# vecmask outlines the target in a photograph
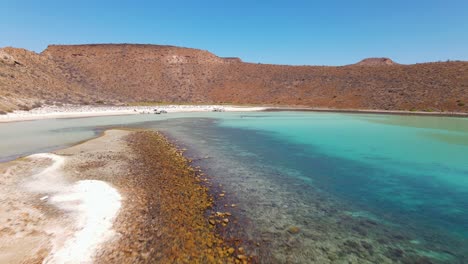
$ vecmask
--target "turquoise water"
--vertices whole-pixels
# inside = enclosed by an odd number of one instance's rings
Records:
[[[199,152],[191,154],[195,157],[211,156],[205,161],[198,162],[221,184],[234,195],[239,203],[246,205],[243,212],[253,223],[248,229],[252,239],[265,236],[271,240],[267,252],[256,252],[269,262],[318,263],[352,262],[359,263],[467,263],[468,248],[468,120],[459,118],[309,113],[256,113],[215,120],[201,119],[174,120],[167,122],[167,132]],[[303,234],[295,238],[287,232],[288,226],[300,226]],[[291,239],[296,243],[293,247],[289,246]],[[161,128],[162,124],[153,126]]]
[[[129,125],[155,121],[159,121],[173,118],[190,117],[213,117],[220,116],[213,113],[175,113],[168,115],[139,115],[117,116],[94,117],[84,118],[58,119],[51,119],[9,123],[0,123],[0,162],[10,160],[24,155],[61,148],[97,136],[103,129],[111,127],[126,127]]]
[[[468,118],[295,112],[263,112],[258,113],[205,113],[109,117],[34,121],[0,125],[0,160],[68,145],[95,136],[100,130],[111,127],[145,127],[164,131],[180,144],[188,148],[188,152],[212,179],[215,184],[220,184],[226,192],[226,199],[239,206],[231,209],[242,220],[245,236],[254,246],[248,248],[249,252],[260,256],[265,263],[468,263]],[[292,235],[287,229],[295,225],[302,231]],[[220,202],[218,210],[225,210],[224,203]]]
[[[292,113],[279,116],[261,116],[227,120],[219,124],[224,127],[239,128],[265,132],[269,136],[286,143],[301,146],[306,154],[301,159],[307,169],[314,170],[314,166],[308,166],[304,163],[313,162],[315,156],[335,158],[339,163],[330,165],[326,170],[321,171],[322,175],[304,170],[305,174],[301,176],[312,179],[319,187],[327,177],[333,177],[334,189],[350,181],[361,180],[359,190],[350,190],[350,196],[363,195],[362,201],[378,203],[374,206],[380,208],[382,203],[411,214],[418,214],[422,217],[438,217],[433,221],[439,221],[447,227],[447,231],[468,238],[468,120],[456,118],[425,117],[328,114],[324,115],[296,114]],[[360,171],[345,166],[360,166]],[[336,170],[335,175],[327,176],[331,170]],[[342,167],[337,169],[331,167]]]

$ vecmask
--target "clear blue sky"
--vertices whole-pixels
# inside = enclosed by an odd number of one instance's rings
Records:
[[[354,63],[365,57],[389,57],[400,63],[411,63],[444,60],[468,60],[468,0],[404,0],[380,0],[278,1],[211,0],[185,1],[173,0],[163,1],[73,0],[39,0],[35,1],[15,0],[0,0],[0,47],[7,46],[20,47],[40,52],[49,44],[116,43],[137,43],[166,44],[204,49],[221,56],[240,56],[244,61],[283,64],[340,65]]]

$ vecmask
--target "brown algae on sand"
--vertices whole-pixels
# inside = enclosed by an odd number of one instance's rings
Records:
[[[67,156],[67,162],[62,169],[63,177],[71,182],[86,180],[99,180],[108,182],[122,194],[121,209],[113,223],[114,237],[97,248],[93,260],[97,263],[245,263],[257,261],[240,249],[242,240],[231,241],[224,237],[223,230],[235,227],[233,216],[230,212],[214,212],[213,205],[214,201],[208,190],[206,179],[200,171],[195,168],[190,167],[190,163],[175,146],[159,133],[144,131],[109,130],[102,136],[75,146],[57,151],[56,155]],[[34,168],[47,167],[49,163],[39,164],[37,160],[20,159],[6,164],[0,164],[1,181],[0,188],[5,195],[5,202],[0,203],[0,221],[3,225],[0,229],[0,258],[6,263],[41,263],[50,252],[52,237],[45,232],[47,225],[60,226],[68,224],[63,215],[49,205],[44,195],[32,195],[18,186],[18,183],[28,178]],[[17,233],[9,235],[10,230],[6,224],[11,217],[11,226],[23,218],[16,217],[15,208],[19,208],[18,214],[28,212],[28,219],[35,215],[25,209],[29,209],[39,213],[39,218],[32,227],[30,223],[25,226],[38,230],[21,236],[21,242],[16,238],[14,245],[21,245],[21,248],[5,247]],[[36,208],[36,203],[43,206]]]
[[[144,230],[135,230],[134,234],[141,234],[140,240],[146,240],[146,253],[142,256],[149,261],[188,263],[245,263],[252,259],[243,256],[239,258],[228,244],[218,235],[212,218],[208,218],[206,213],[213,205],[213,198],[209,195],[208,188],[202,185],[200,176],[194,168],[190,167],[189,162],[177,148],[173,145],[159,132],[139,131],[131,134],[126,138],[128,145],[134,154],[134,158],[131,162],[130,173],[133,177],[128,182],[134,184],[145,195],[144,203],[134,207],[146,211],[147,217],[143,220],[147,223],[134,228],[144,228]],[[129,245],[129,250],[128,254],[132,254],[130,239],[125,239]],[[223,219],[227,219],[227,216],[223,215]],[[229,221],[223,221],[226,225]]]

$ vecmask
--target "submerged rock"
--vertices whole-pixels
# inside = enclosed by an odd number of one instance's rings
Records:
[[[290,226],[292,227],[288,228],[288,232],[291,234],[296,234],[300,232],[300,228],[296,226]]]

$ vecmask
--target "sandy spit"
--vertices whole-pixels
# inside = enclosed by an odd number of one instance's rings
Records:
[[[200,185],[202,175],[189,166],[189,161],[160,134],[153,132],[138,132],[127,130],[108,130],[102,136],[72,147],[49,153],[36,154],[5,163],[0,163],[0,263],[144,263],[165,262],[169,263],[190,261],[202,263],[247,263],[253,259],[245,255],[241,240],[237,239],[227,242],[217,232],[218,228],[224,229],[236,226],[227,220],[229,213],[209,211],[213,202],[207,187]],[[207,209],[210,214],[209,220],[205,213]]]
[[[0,263],[93,263],[96,256],[104,247],[106,243],[118,239],[117,234],[113,229],[113,223],[120,210],[122,197],[118,190],[107,181],[118,171],[114,167],[102,170],[100,178],[84,168],[95,162],[95,154],[114,150],[121,150],[126,146],[117,144],[108,144],[129,133],[124,131],[108,131],[105,136],[91,140],[83,144],[52,153],[44,153],[36,154],[7,163],[0,164]],[[82,149],[93,150],[93,154],[86,152]]]

